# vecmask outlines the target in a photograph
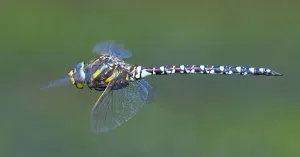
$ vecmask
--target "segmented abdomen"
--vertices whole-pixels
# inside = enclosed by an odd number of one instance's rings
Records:
[[[173,66],[167,65],[169,66],[161,66],[150,68],[144,68],[140,66],[137,66],[135,74],[136,79],[137,78],[143,78],[150,75],[156,75],[177,74],[215,74],[234,75],[234,74],[241,75],[255,75],[276,76],[282,76],[282,74],[276,72],[268,68],[251,67],[235,66],[223,66],[215,65],[217,66],[209,65],[181,65]]]

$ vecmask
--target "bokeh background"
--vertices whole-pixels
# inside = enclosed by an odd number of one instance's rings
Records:
[[[118,0],[106,1],[54,0],[56,1],[20,0],[8,1],[0,0],[0,32],[1,84],[0,95],[1,99],[0,112],[0,157],[7,157],[168,157],[300,157],[300,129],[299,64],[300,50],[299,41],[300,33],[299,6],[297,1],[273,1],[269,0],[237,1],[233,0],[229,1],[216,0],[212,1],[176,1],[166,0],[124,1]],[[95,43],[102,40],[115,40],[133,52],[133,57],[125,60],[130,63],[152,66],[168,64],[202,64],[237,65],[267,67],[285,74],[284,77],[199,75],[154,76],[147,79],[157,91],[156,102],[146,106],[128,123],[109,134],[95,134],[91,132],[89,124],[90,110],[100,94],[92,91],[75,89],[73,85],[41,91],[40,87],[57,78],[66,76],[68,71],[81,61],[88,61],[95,57],[91,52]]]

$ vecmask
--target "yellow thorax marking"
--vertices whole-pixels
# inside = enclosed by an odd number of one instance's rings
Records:
[[[115,78],[115,74],[116,68],[119,66],[115,66],[114,71],[113,69],[112,75],[105,80],[106,83],[108,83]]]
[[[104,68],[104,66],[103,66],[95,72],[93,74],[92,78],[94,79],[100,74],[101,74]]]
[[[92,64],[94,64],[99,61],[99,57],[98,59],[94,60]]]

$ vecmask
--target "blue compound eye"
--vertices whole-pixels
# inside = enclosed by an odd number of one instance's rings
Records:
[[[78,63],[76,67],[77,70],[81,70],[79,69],[83,68],[84,63],[82,62],[80,63]]]

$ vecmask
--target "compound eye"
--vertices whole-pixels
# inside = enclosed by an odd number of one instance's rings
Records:
[[[78,63],[76,67],[77,70],[79,70],[83,69],[84,65],[84,62],[80,62],[82,63]]]

